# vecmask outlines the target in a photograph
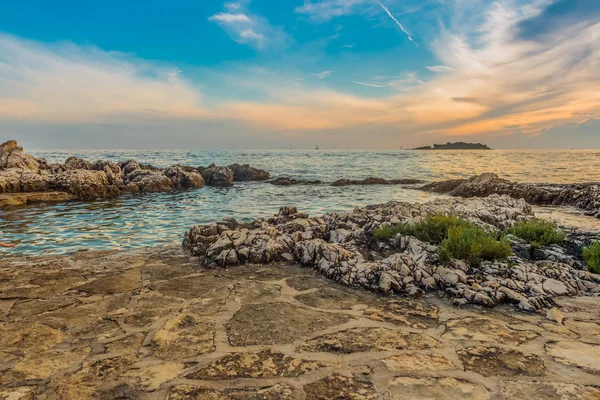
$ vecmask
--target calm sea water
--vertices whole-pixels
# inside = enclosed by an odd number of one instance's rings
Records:
[[[392,200],[411,201],[426,201],[432,199],[432,195],[398,186],[365,186],[333,187],[326,185],[280,187],[262,183],[240,183],[231,188],[204,188],[192,191],[125,197],[115,200],[20,207],[0,211],[1,240],[17,243],[17,249],[6,251],[0,250],[0,255],[42,254],[65,253],[88,249],[125,249],[166,244],[179,243],[185,231],[195,224],[214,222],[226,216],[232,216],[240,220],[271,216],[283,205],[296,205],[301,210],[313,215],[329,212],[351,211],[353,207]],[[600,151],[445,151],[427,152],[405,151],[328,151],[303,150],[201,151],[45,150],[30,152],[51,162],[62,162],[72,154],[89,160],[106,159],[117,161],[132,159],[162,167],[177,164],[198,166],[211,164],[226,165],[236,162],[245,163],[269,171],[273,177],[284,176],[329,182],[342,178],[361,179],[371,176],[387,178],[417,178],[429,181],[470,176],[484,172],[494,172],[502,177],[516,181],[562,183],[600,181]]]

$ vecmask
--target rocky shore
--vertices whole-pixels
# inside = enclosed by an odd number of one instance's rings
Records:
[[[320,217],[312,217],[297,211],[295,207],[283,207],[278,215],[270,219],[239,223],[233,219],[226,219],[218,223],[193,227],[185,236],[183,245],[192,255],[200,257],[202,264],[211,267],[225,267],[251,263],[293,262],[312,268],[327,277],[346,285],[386,293],[415,297],[427,292],[443,292],[458,305],[470,303],[490,307],[506,303],[513,304],[522,310],[533,311],[554,307],[556,296],[600,295],[600,277],[583,269],[581,257],[583,247],[589,244],[596,236],[572,231],[563,246],[556,245],[537,248],[516,237],[509,237],[514,254],[505,261],[484,262],[476,268],[458,260],[451,265],[442,265],[437,254],[437,246],[421,241],[415,237],[399,234],[386,240],[378,240],[372,233],[380,227],[422,219],[428,215],[455,215],[471,221],[489,231],[506,230],[518,221],[533,218],[532,208],[525,201],[495,194],[482,199],[441,199],[423,204],[414,204],[394,202],[360,208],[345,214],[326,214]]]
[[[227,166],[194,167],[175,165],[164,169],[139,163],[134,160],[128,160],[118,163],[107,161],[92,162],[75,157],[70,157],[62,164],[49,164],[46,160],[29,155],[14,140],[0,144],[0,206],[18,205],[36,202],[51,202],[71,200],[93,200],[117,197],[124,194],[148,193],[201,188],[205,185],[223,187],[233,186],[234,182],[261,181],[270,179],[269,173],[246,165],[234,164]]]
[[[204,268],[179,248],[152,248],[131,252],[85,252],[64,256],[0,259],[0,399],[47,400],[115,399],[146,400],[307,400],[351,399],[356,400],[488,400],[561,399],[588,400],[600,398],[600,306],[596,297],[556,297],[557,307],[542,314],[516,312],[507,306],[458,308],[431,293],[418,299],[399,298],[355,289],[312,274],[311,270],[285,263],[255,264],[226,269]]]

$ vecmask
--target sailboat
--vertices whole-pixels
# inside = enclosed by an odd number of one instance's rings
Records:
[[[315,150],[319,150],[319,146],[317,145],[316,144]]]

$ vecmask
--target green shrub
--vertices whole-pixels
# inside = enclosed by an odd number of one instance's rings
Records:
[[[390,239],[394,237],[399,233],[403,235],[412,236],[417,238],[422,241],[435,244],[439,244],[447,237],[448,231],[451,227],[460,226],[475,226],[473,223],[455,216],[437,215],[428,215],[422,220],[412,223],[402,223],[392,226],[387,226],[376,229],[373,232],[374,237],[381,240]]]
[[[503,260],[512,255],[511,247],[507,241],[503,239],[499,241],[493,236],[479,227],[473,226],[455,226],[449,228],[447,238],[443,240],[438,249],[438,254],[440,261],[444,264],[451,264],[453,259],[460,259],[465,261],[469,266],[474,267],[479,266],[482,261],[486,261]]]
[[[592,273],[600,274],[600,242],[594,242],[588,246],[583,249],[583,255],[584,261],[589,271],[594,272]]]
[[[537,218],[518,222],[511,228],[506,231],[506,233],[514,235],[525,240],[535,247],[539,247],[554,244],[563,244],[566,237],[565,233],[558,229],[555,223],[545,220]]]

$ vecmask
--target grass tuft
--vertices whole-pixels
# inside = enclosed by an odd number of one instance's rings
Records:
[[[584,261],[589,271],[600,275],[600,242],[594,242],[583,249],[583,255]]]
[[[479,266],[482,261],[504,260],[512,254],[509,243],[505,240],[498,241],[495,236],[478,227],[470,221],[450,215],[428,215],[422,220],[412,223],[403,223],[392,226],[386,226],[373,230],[373,236],[380,240],[390,239],[399,234],[415,237],[422,241],[438,245],[438,255],[442,263],[451,264],[454,259],[463,259],[471,266]]]
[[[447,238],[443,240],[438,249],[438,257],[443,264],[451,264],[454,259],[460,259],[465,261],[469,266],[474,267],[480,266],[482,261],[487,261],[504,260],[513,254],[509,242],[503,239],[498,240],[493,236],[479,227],[473,226],[456,226],[449,229]]]
[[[553,244],[563,245],[567,234],[558,229],[555,223],[545,220],[537,218],[532,219],[518,222],[511,228],[506,231],[506,233],[514,235],[529,242],[532,246],[537,247],[545,246]]]
[[[412,223],[402,223],[392,226],[386,226],[373,230],[373,236],[380,240],[390,239],[394,237],[399,233],[403,235],[415,237],[422,241],[435,244],[439,244],[447,237],[448,231],[451,227],[460,226],[466,226],[475,225],[470,222],[451,215],[428,215],[422,220]]]

